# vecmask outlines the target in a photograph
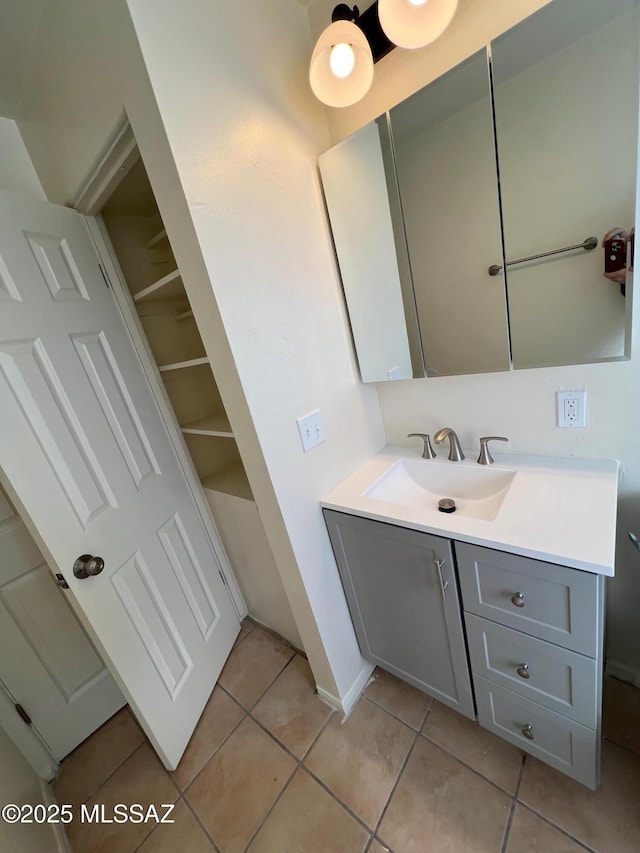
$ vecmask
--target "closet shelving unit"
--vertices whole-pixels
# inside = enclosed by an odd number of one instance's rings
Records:
[[[156,268],[169,266],[174,267],[133,294],[133,298],[183,435],[215,440],[225,440],[228,444],[214,447],[212,443],[187,440],[195,464],[205,489],[253,500],[248,481],[237,451],[232,430],[221,400],[210,364],[204,349],[168,239],[166,231],[163,227],[147,241],[144,248],[149,264]]]
[[[218,388],[213,371],[205,350],[188,297],[141,159],[123,180],[102,210],[102,218],[121,268],[171,408],[201,482],[218,531],[251,614],[292,641],[300,643],[297,631]]]
[[[254,500],[241,462],[227,414],[224,409],[211,366],[207,357],[171,246],[140,162],[131,182],[129,199],[125,197],[126,187],[108,202],[102,213],[105,224],[124,274],[149,345],[181,431],[184,436],[199,475],[206,489]]]

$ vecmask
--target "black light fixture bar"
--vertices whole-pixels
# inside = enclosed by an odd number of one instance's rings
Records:
[[[395,44],[388,39],[381,26],[378,15],[378,2],[376,1],[360,15],[358,6],[349,7],[346,3],[340,3],[332,11],[332,21],[345,20],[354,22],[364,33],[371,48],[374,63],[380,60],[395,48]]]

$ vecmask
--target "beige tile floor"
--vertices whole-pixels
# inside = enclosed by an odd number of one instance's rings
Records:
[[[637,853],[640,849],[640,690],[610,678],[606,685],[602,785],[597,792],[589,791],[487,732],[479,726],[380,670],[346,722],[318,700],[306,660],[247,620],[177,771],[166,773],[127,709],[122,710],[65,760],[54,788],[58,803],[102,803],[109,809],[115,803],[175,803],[175,824],[70,824],[68,835],[74,853],[316,853],[578,853]]]

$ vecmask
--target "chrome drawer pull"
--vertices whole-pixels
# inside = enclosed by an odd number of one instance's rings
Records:
[[[524,597],[525,599],[524,593],[518,592],[511,597],[511,601],[514,606],[521,608],[525,606]]]
[[[530,679],[529,666],[524,663],[517,668],[517,672],[520,677],[524,679]]]
[[[530,740],[534,740],[533,727],[531,724],[527,724],[521,731],[524,736],[525,737]]]
[[[442,568],[446,561],[444,560],[440,560],[436,558],[434,561],[436,567],[442,596],[443,600],[447,599],[446,598],[446,590],[448,587],[448,581],[444,581],[442,574]]]

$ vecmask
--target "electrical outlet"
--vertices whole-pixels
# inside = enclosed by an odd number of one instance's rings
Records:
[[[586,391],[557,391],[557,426],[563,428],[586,428]]]
[[[312,412],[296,420],[304,452],[307,452],[319,444],[325,441],[326,438],[322,419],[319,409]]]

